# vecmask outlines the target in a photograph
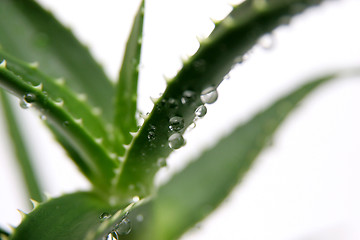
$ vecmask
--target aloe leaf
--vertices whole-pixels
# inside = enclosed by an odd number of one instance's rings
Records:
[[[10,237],[14,240],[20,239],[35,240],[46,240],[50,239],[57,240],[102,240],[111,232],[116,231],[118,236],[127,233],[132,230],[131,225],[127,218],[128,212],[141,203],[132,203],[126,206],[116,206],[112,205],[100,195],[93,192],[79,192],[71,194],[65,195],[58,198],[52,199],[44,203],[37,204],[32,211],[23,218],[21,223]]]
[[[230,134],[219,141],[217,145],[206,151],[198,158],[193,161],[183,170],[177,174],[167,183],[161,187],[153,199],[136,210],[140,212],[143,211],[148,214],[143,216],[149,224],[130,235],[128,239],[156,239],[161,240],[172,239],[176,239],[186,231],[200,221],[215,209],[228,195],[234,187],[244,176],[253,163],[260,152],[265,148],[280,125],[292,111],[296,109],[299,103],[307,96],[319,87],[335,78],[350,75],[360,76],[360,69],[355,69],[355,71],[346,71],[324,76],[311,81],[298,88],[286,96],[278,100],[270,106],[256,115],[246,123],[237,127]]]
[[[3,114],[6,120],[7,128],[13,144],[15,153],[17,161],[22,173],[24,185],[25,185],[28,193],[29,197],[37,201],[41,202],[43,199],[41,188],[32,165],[33,165],[33,161],[28,151],[28,149],[23,138],[22,134],[19,129],[19,123],[17,118],[14,112],[9,98],[4,91],[0,88],[0,103],[2,103],[3,110],[4,114]]]
[[[0,86],[4,88],[13,94],[19,97],[25,106],[32,105],[41,111],[47,118],[48,123],[58,131],[73,147],[82,158],[77,160],[82,160],[81,164],[77,163],[78,166],[89,180],[100,190],[105,191],[109,189],[110,183],[114,175],[113,169],[117,166],[117,162],[113,160],[103,146],[96,142],[95,140],[65,109],[50,98],[41,90],[25,82],[18,76],[6,68],[6,63],[4,60],[0,66]]]
[[[144,1],[142,1],[135,18],[131,32],[127,43],[122,65],[119,76],[119,79],[117,85],[115,119],[115,126],[119,131],[121,135],[123,144],[128,144],[132,138],[129,132],[136,132],[138,128],[135,115],[137,110],[137,90],[139,71],[140,57],[141,53],[144,11]]]
[[[0,16],[5,20],[0,22],[0,44],[3,49],[12,55],[27,62],[38,62],[40,70],[50,76],[57,78],[64,78],[69,86],[77,92],[86,94],[91,105],[102,110],[102,117],[111,123],[113,119],[113,104],[114,90],[113,86],[106,76],[101,68],[94,60],[87,49],[83,46],[79,42],[70,31],[62,26],[51,14],[40,7],[35,1],[21,0],[2,0],[0,3]]]
[[[246,1],[234,8],[232,12],[223,20],[217,24],[214,30],[209,37],[201,42],[198,51],[184,63],[182,68],[174,78],[168,81],[168,85],[163,95],[156,103],[151,113],[138,134],[133,140],[125,156],[125,160],[117,180],[116,188],[120,195],[125,201],[136,195],[143,197],[152,193],[154,176],[161,166],[157,162],[168,157],[172,150],[169,145],[169,139],[181,143],[182,139],[181,135],[193,121],[196,109],[203,104],[200,97],[201,93],[205,90],[214,89],[221,83],[225,75],[237,64],[242,61],[243,57],[257,42],[261,36],[270,32],[278,26],[284,24],[284,18],[288,19],[322,1],[294,0],[275,0],[261,1],[256,0],[252,1]],[[182,130],[171,131],[170,121],[171,117],[180,117],[184,122]]]
[[[93,108],[86,102],[87,98],[87,95],[76,95],[66,84],[63,79],[55,79],[48,76],[39,71],[38,66],[23,62],[7,54],[0,50],[0,62],[6,60],[6,68],[19,76],[26,82],[43,89],[41,90],[48,95],[48,97],[55,101],[67,111],[90,133],[93,138],[102,139],[102,145],[112,151],[113,151],[113,146],[110,138],[111,134],[106,131],[105,127],[106,125],[102,119],[102,118],[96,115],[98,110]]]
[[[0,240],[4,240],[8,239],[9,235],[9,233],[4,230],[0,228]]]
[[[24,218],[13,234],[11,239],[15,240],[19,239],[38,240],[49,240],[47,239],[60,240],[64,239],[73,240],[84,239],[91,230],[99,228],[102,222],[100,218],[101,214],[105,212],[110,214],[114,214],[114,208],[96,194],[87,192],[81,192],[67,195],[54,199],[52,199],[38,206]]]

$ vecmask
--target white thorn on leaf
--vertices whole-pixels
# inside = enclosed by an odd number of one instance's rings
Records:
[[[52,195],[51,197],[50,193],[44,192],[44,194],[47,202],[48,201],[52,199]]]
[[[130,147],[130,143],[129,145],[123,144],[123,146],[127,151]]]
[[[39,202],[33,199],[30,199],[31,202],[33,206],[33,209],[35,209],[41,204]]]
[[[63,78],[59,78],[55,79],[55,82],[59,85],[64,85],[65,83],[65,79]]]
[[[39,66],[39,64],[36,60],[35,62],[29,63],[29,67],[33,69],[37,69]]]
[[[74,120],[77,124],[82,125],[83,123],[83,119],[81,118],[77,119],[74,119]]]
[[[150,97],[151,101],[155,104],[159,99],[159,98]]]
[[[81,101],[86,101],[87,99],[87,94],[83,93],[81,93],[77,95],[77,98]]]
[[[129,132],[129,133],[132,137],[136,137],[138,134],[138,132]]]
[[[21,219],[24,220],[25,219],[27,214],[21,210],[19,209],[16,210],[20,213],[21,217]]]
[[[101,115],[102,111],[101,108],[96,107],[92,109],[92,113],[97,116]]]
[[[0,68],[6,68],[7,62],[5,59],[0,63]]]
[[[234,17],[229,16],[227,17],[223,20],[223,23],[226,27],[231,28],[235,26],[236,24],[234,19],[232,18]]]

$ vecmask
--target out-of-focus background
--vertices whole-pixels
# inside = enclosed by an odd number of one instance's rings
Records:
[[[210,217],[183,236],[182,240],[237,239],[248,240],[351,240],[360,239],[360,147],[360,79],[349,78],[330,83],[309,97],[289,118],[274,137],[273,144],[264,151],[246,177],[223,204]],[[219,89],[219,99],[215,104],[208,106],[208,114],[197,122],[196,128],[184,134],[187,142],[185,147],[174,152],[168,161],[168,167],[161,170],[157,178],[159,184],[167,180],[171,173],[180,169],[192,158],[196,157],[202,149],[211,147],[222,136],[226,135],[238,124],[247,120],[260,109],[302,83],[311,76],[349,66],[360,66],[360,32],[358,26],[360,22],[360,0],[327,1],[322,7],[311,9],[292,20],[290,26],[279,27],[265,42],[255,47],[246,62],[233,70],[230,74],[231,78],[223,82]],[[194,53],[198,46],[196,36],[206,37],[214,27],[209,18],[222,19],[231,9],[229,0],[147,0],[139,94],[139,109],[145,113],[151,111],[152,105],[149,96],[156,97],[165,89],[164,75],[172,77],[181,66],[181,58]],[[60,1],[38,0],[49,9],[84,42],[112,78],[116,78],[132,20],[140,1],[126,1],[96,0],[80,1],[66,0]],[[24,122],[23,128],[28,134],[31,150],[36,159],[36,169],[47,193],[55,196],[81,189],[88,189],[89,185],[66,156],[63,150],[55,144],[51,134],[44,128],[36,111],[17,109]],[[17,208],[29,211],[29,204],[22,195],[23,188],[21,184],[2,117],[0,117],[0,226],[7,228],[6,223],[17,225],[20,220]]]

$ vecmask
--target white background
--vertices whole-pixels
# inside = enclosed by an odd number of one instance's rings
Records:
[[[224,204],[196,229],[185,235],[182,240],[234,239],[253,240],[267,239],[272,240],[351,240],[360,239],[360,174],[360,109],[360,78],[342,80],[329,84],[310,96],[289,118],[276,135],[273,146],[265,150],[246,177]],[[182,167],[191,156],[196,156],[202,149],[209,147],[239,123],[245,120],[280,96],[301,84],[306,77],[343,67],[360,65],[360,36],[359,32],[360,14],[360,1],[356,0],[328,1],[320,8],[312,9],[292,21],[290,26],[277,29],[273,35],[273,46],[269,51],[257,46],[246,63],[232,71],[230,80],[224,82],[219,88],[219,100],[209,107],[207,116],[198,122],[195,129],[185,135],[187,145],[173,154],[168,162],[169,168],[162,170],[158,178],[159,182],[164,181],[168,173]],[[180,57],[192,54],[198,46],[196,36],[207,36],[213,27],[209,18],[222,19],[230,9],[228,0],[147,0],[146,20],[143,40],[144,44],[139,94],[140,98],[139,108],[144,112],[151,111],[152,104],[148,96],[157,96],[165,89],[163,75],[172,76],[181,66]],[[61,1],[41,0],[45,7],[50,9],[84,42],[112,78],[116,78],[130,26],[139,1],[81,1],[65,0]],[[37,170],[47,192],[53,196],[80,189],[87,189],[89,185],[53,140],[47,130],[37,127],[42,125],[35,112],[19,109],[31,142],[31,149],[37,160]],[[7,223],[16,225],[20,219],[17,208],[29,211],[28,203],[21,194],[23,188],[17,179],[16,167],[6,135],[2,118],[0,118],[0,186],[1,192],[0,225],[5,228]]]

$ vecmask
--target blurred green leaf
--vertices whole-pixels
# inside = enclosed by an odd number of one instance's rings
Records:
[[[158,163],[166,159],[173,150],[169,145],[170,136],[177,138],[179,142],[183,141],[181,136],[194,119],[196,109],[203,104],[200,97],[204,90],[216,89],[229,71],[243,60],[243,56],[256,44],[261,36],[270,32],[279,26],[284,24],[283,19],[289,19],[322,1],[294,0],[268,0],[266,1],[246,1],[233,8],[230,14],[220,22],[216,24],[215,28],[209,37],[200,42],[200,46],[197,52],[187,60],[183,61],[183,67],[174,78],[168,81],[168,85],[164,93],[156,103],[152,111],[142,126],[138,134],[131,143],[125,158],[116,186],[120,196],[126,201],[136,195],[144,197],[152,195],[154,176],[161,167]],[[171,130],[170,121],[173,117],[181,118],[181,128],[175,131]],[[300,8],[294,8],[297,4],[303,6]],[[260,3],[264,5],[255,5]]]
[[[91,136],[89,134],[61,105],[59,105],[40,89],[37,88],[23,81],[21,77],[8,70],[3,62],[3,64],[0,68],[0,86],[20,98],[24,105],[33,106],[42,112],[51,126],[56,129],[57,132],[62,134],[62,136],[76,151],[77,155],[82,157],[75,160],[81,160],[81,163],[76,162],[78,166],[89,180],[100,190],[105,191],[110,190],[111,180],[115,174],[112,170],[117,166],[117,162],[112,159],[106,149]]]
[[[311,81],[298,88],[286,96],[278,100],[273,104],[261,112],[256,115],[246,123],[233,130],[231,134],[221,139],[218,144],[204,152],[200,157],[189,164],[185,169],[178,173],[167,183],[159,188],[158,192],[152,200],[135,210],[134,214],[144,213],[144,218],[149,223],[138,230],[129,235],[127,239],[155,239],[160,240],[177,239],[186,231],[213,211],[229,194],[234,187],[244,176],[253,163],[260,152],[268,145],[271,140],[273,135],[280,125],[292,111],[296,109],[301,100],[302,100],[316,89],[329,81],[342,76],[339,71],[339,74],[332,74],[321,77]],[[347,71],[343,71],[346,73],[360,75],[360,70],[358,68],[355,72]]]
[[[137,90],[139,70],[141,52],[144,12],[144,0],[143,0],[136,15],[130,35],[127,44],[117,86],[115,118],[115,126],[120,132],[122,139],[121,144],[128,144],[132,138],[129,132],[136,132],[138,127],[135,115],[137,110]]]
[[[28,62],[37,62],[41,71],[55,78],[64,78],[70,88],[79,93],[86,94],[89,102],[93,106],[102,109],[102,117],[109,122],[112,122],[113,116],[113,105],[114,89],[113,85],[106,76],[100,66],[94,61],[89,52],[74,36],[69,30],[65,28],[48,12],[43,9],[33,0],[0,0],[0,15],[3,20],[0,23],[0,45],[5,51],[18,58]]]
[[[0,88],[0,102],[3,108],[3,115],[6,121],[7,129],[10,136],[18,164],[22,172],[23,182],[26,187],[29,197],[35,200],[40,202],[43,200],[43,196],[41,188],[35,172],[33,166],[34,161],[28,151],[23,135],[24,133],[21,132],[19,126],[19,122],[15,113],[12,105],[8,95]]]

